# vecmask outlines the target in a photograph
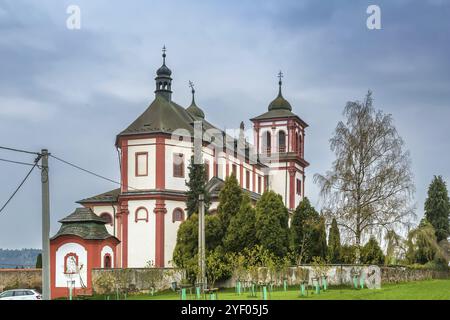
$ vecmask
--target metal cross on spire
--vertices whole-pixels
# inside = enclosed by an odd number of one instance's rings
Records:
[[[192,81],[189,81],[189,86],[191,89],[193,94],[195,92],[194,85]]]
[[[284,76],[281,70],[280,70],[278,74],[279,82],[280,86],[281,85],[282,79]]]
[[[162,49],[163,55],[162,53],[163,59],[163,64],[165,64],[166,52],[167,50],[165,44]]]

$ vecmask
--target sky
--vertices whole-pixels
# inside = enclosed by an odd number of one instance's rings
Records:
[[[434,175],[442,175],[448,184],[450,177],[450,120],[450,1],[440,0],[339,1],[335,0],[249,1],[147,1],[105,1],[0,0],[0,145],[34,151],[46,148],[53,154],[114,180],[120,180],[115,137],[143,112],[154,98],[154,76],[161,63],[161,47],[167,46],[167,64],[173,72],[173,100],[186,107],[190,104],[189,79],[195,83],[197,104],[204,110],[207,120],[221,128],[238,128],[241,121],[250,129],[249,119],[264,112],[277,93],[277,72],[284,71],[283,95],[291,103],[294,112],[310,125],[306,130],[305,157],[311,164],[306,171],[306,194],[320,210],[318,186],[313,184],[313,175],[328,170],[334,158],[329,146],[329,141],[347,101],[362,100],[369,89],[373,91],[375,107],[393,116],[395,125],[410,151],[416,189],[415,199],[417,216],[421,218],[428,185]],[[0,248],[41,248],[41,191],[39,170],[35,170],[0,216]],[[50,159],[51,234],[56,233],[60,225],[57,221],[74,211],[78,200],[113,189],[115,185]],[[4,203],[26,174],[30,167],[0,162],[0,206]],[[381,30],[367,29],[367,7],[374,4],[381,8]],[[80,29],[67,29],[67,7],[77,5],[80,10]],[[32,162],[33,156],[0,150],[0,158]]]

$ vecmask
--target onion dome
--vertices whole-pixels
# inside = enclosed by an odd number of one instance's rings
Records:
[[[280,79],[284,76],[280,70],[279,77],[279,91],[278,95],[269,105],[268,109],[269,111],[274,110],[285,110],[292,111],[292,108],[289,102],[282,96],[282,92],[281,88],[282,84],[282,80]]]
[[[204,119],[205,117],[205,115],[203,111],[196,105],[195,100],[195,92],[193,83],[190,81],[189,80],[189,85],[191,88],[192,96],[192,100],[191,104],[186,110],[188,113],[196,118]]]

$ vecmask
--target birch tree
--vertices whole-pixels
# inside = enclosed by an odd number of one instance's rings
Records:
[[[398,133],[394,125],[392,116],[374,108],[372,94],[369,90],[363,102],[356,101],[347,103],[343,113],[345,120],[338,123],[333,136],[330,140],[330,146],[336,157],[330,170],[323,174],[315,174],[314,179],[319,186],[324,205],[324,212],[330,220],[335,217],[338,224],[348,234],[357,248],[357,261],[359,261],[359,250],[363,237],[375,232],[379,232],[381,228],[389,229],[408,224],[414,214],[413,208],[410,204],[414,190],[409,151],[404,150],[404,142]]]

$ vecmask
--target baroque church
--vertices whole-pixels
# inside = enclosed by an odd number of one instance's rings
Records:
[[[194,152],[195,125],[201,124],[201,158],[206,171],[207,189],[211,197],[210,214],[214,214],[217,209],[219,192],[226,178],[234,174],[243,190],[248,193],[253,201],[257,201],[265,190],[272,190],[281,195],[287,208],[292,212],[303,198],[305,189],[305,169],[309,164],[304,158],[305,130],[308,126],[299,116],[292,112],[292,107],[282,94],[282,73],[279,73],[278,94],[263,113],[250,119],[253,124],[253,145],[244,138],[244,126],[241,122],[239,138],[232,137],[209,122],[203,110],[195,103],[195,92],[192,85],[192,104],[186,108],[176,103],[172,97],[172,72],[166,64],[166,53],[164,47],[162,66],[157,70],[155,80],[155,96],[148,108],[124,130],[116,136],[116,146],[120,152],[121,187],[76,202],[82,206],[60,221],[62,227],[51,240],[51,273],[52,297],[66,296],[68,279],[74,288],[91,288],[91,269],[96,268],[130,268],[145,267],[149,262],[158,267],[171,267],[172,253],[176,244],[177,230],[186,217],[185,207],[189,162]],[[71,280],[74,273],[80,274],[75,280]]]

